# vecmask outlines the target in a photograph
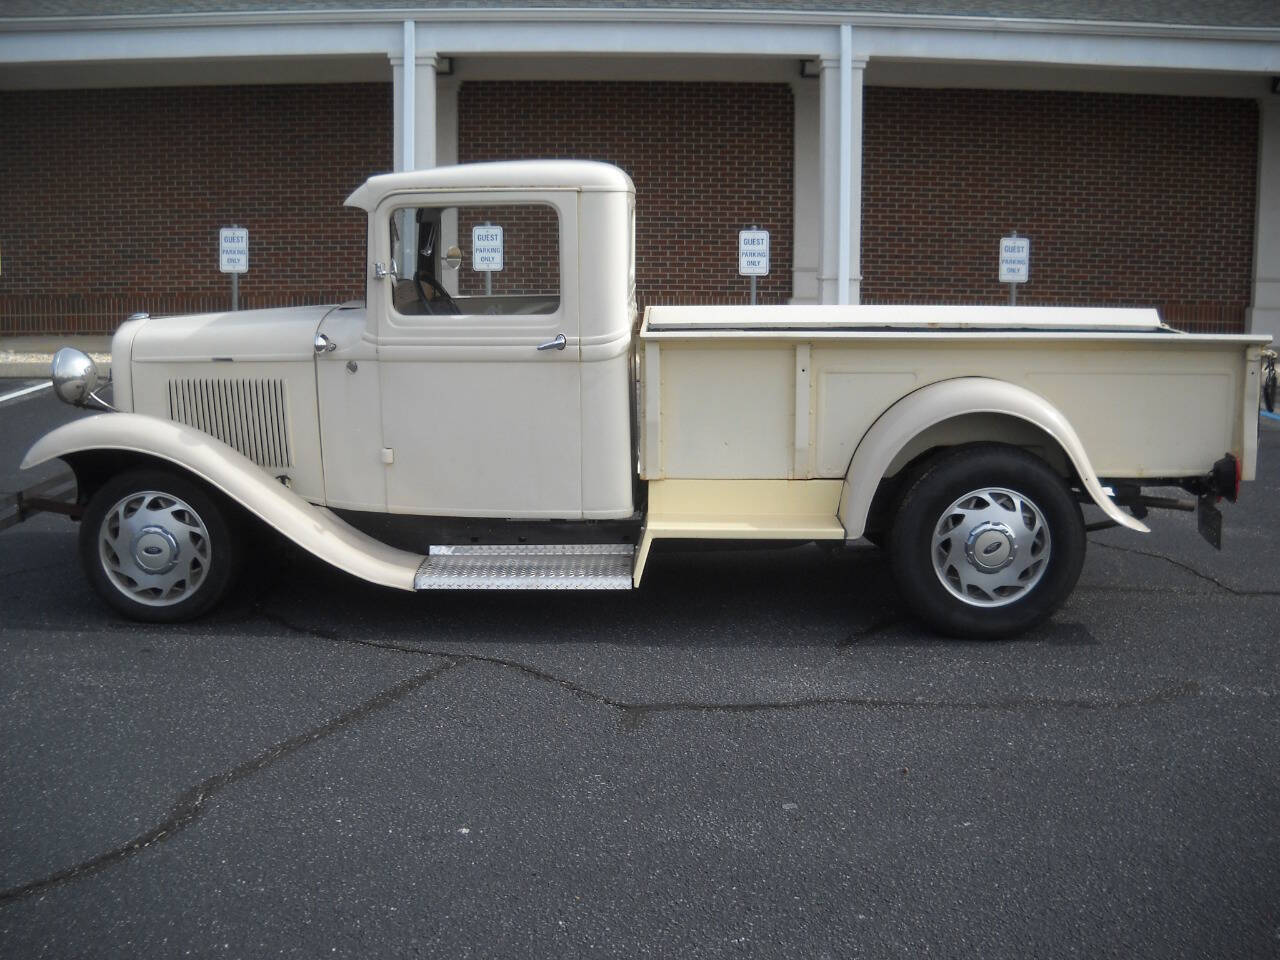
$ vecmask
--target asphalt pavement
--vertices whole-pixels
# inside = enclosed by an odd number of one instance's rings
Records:
[[[656,553],[642,589],[630,594],[404,594],[373,588],[295,555],[267,558],[259,583],[209,619],[177,627],[147,627],[120,620],[91,595],[77,566],[75,524],[45,515],[0,534],[0,953],[7,957],[798,957],[1280,957],[1280,723],[1276,674],[1280,619],[1280,423],[1264,423],[1261,476],[1226,513],[1221,555],[1198,539],[1190,515],[1153,513],[1154,534],[1094,533],[1079,589],[1049,624],[1013,642],[963,643],[932,637],[904,611],[877,550]],[[15,467],[28,442],[74,412],[41,391],[0,405],[0,490],[28,481]]]

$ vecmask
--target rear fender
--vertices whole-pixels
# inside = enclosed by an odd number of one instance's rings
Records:
[[[949,419],[972,414],[992,414],[1015,418],[1033,425],[1057,443],[1079,477],[1086,492],[1107,517],[1122,526],[1146,534],[1150,528],[1119,508],[1105,492],[1076,432],[1064,415],[1044,398],[1020,386],[991,378],[958,378],[933,384],[909,394],[881,415],[863,437],[854,454],[845,477],[838,514],[850,539],[863,536],[873,497],[895,458],[913,439],[931,427]]]
[[[127,452],[169,462],[207,483],[309,553],[368,582],[412,591],[416,572],[424,556],[392,548],[353,528],[325,508],[311,504],[278,482],[242,454],[207,434],[182,424],[141,414],[113,413],[80,419],[64,425],[44,436],[28,451],[21,464],[24,470],[53,459],[99,451]]]

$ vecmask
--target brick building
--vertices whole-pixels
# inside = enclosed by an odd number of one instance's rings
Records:
[[[367,175],[405,167],[523,157],[608,159],[636,180],[638,293],[642,302],[746,302],[749,281],[737,275],[737,230],[755,224],[771,231],[772,274],[759,284],[763,302],[1006,302],[996,269],[997,240],[1013,230],[1032,239],[1031,275],[1019,303],[1158,306],[1167,322],[1193,330],[1280,330],[1280,10],[1265,0],[1194,6],[1147,1],[807,0],[604,0],[503,9],[481,0],[444,0],[414,8],[373,0],[274,0],[257,4],[208,0],[6,0],[0,4],[0,174],[0,333],[109,331],[134,309],[159,313],[224,308],[229,285],[215,263],[218,228],[236,223],[251,230],[251,269],[239,286],[244,307],[362,298],[364,219],[341,202]]]

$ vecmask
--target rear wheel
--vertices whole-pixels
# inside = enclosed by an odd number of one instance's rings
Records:
[[[896,581],[911,610],[940,633],[963,638],[993,639],[1015,635],[1046,619],[1073,590],[1083,564],[1086,542],[1082,513],[1066,483],[1040,459],[1017,448],[986,444],[962,447],[933,461],[916,479],[903,498],[893,526],[889,550]]]
[[[82,520],[79,543],[82,563],[93,587],[108,604],[130,619],[154,622],[179,622],[205,614],[227,594],[240,558],[240,543],[228,511],[219,499],[200,484],[179,474],[161,470],[135,470],[110,479],[91,497]]]
[[[1267,412],[1274,412],[1275,408],[1277,389],[1277,374],[1275,369],[1269,369],[1266,374],[1263,386],[1263,399]]]

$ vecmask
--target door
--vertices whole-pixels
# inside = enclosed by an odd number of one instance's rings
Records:
[[[575,267],[577,262],[576,193],[568,190],[504,195],[494,204],[494,193],[392,197],[379,209],[373,242],[386,245],[374,255],[387,274],[374,286],[380,294],[378,344],[387,504],[391,512],[427,515],[515,518],[578,518],[582,517],[579,331]]]

